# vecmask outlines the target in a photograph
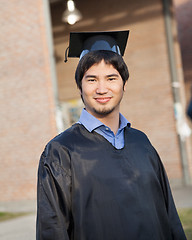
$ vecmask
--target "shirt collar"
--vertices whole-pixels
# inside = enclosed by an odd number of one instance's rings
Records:
[[[105,126],[104,124],[92,115],[85,110],[86,109],[83,109],[80,117],[79,122],[80,123],[90,132],[91,132],[97,128],[101,126]],[[120,125],[119,130],[123,129],[124,128],[128,125],[130,126],[130,124],[128,120],[120,113]]]
[[[119,115],[120,119],[120,123],[119,130],[121,130],[127,126],[128,124],[129,128],[131,124],[130,123],[120,112],[120,117]]]

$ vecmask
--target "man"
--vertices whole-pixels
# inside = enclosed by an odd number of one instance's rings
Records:
[[[70,44],[74,39],[85,42],[75,76],[85,108],[82,112],[79,122],[50,141],[47,145],[41,157],[38,175],[38,199],[37,222],[37,240],[66,240],[70,239],[83,240],[181,240],[186,240],[174,203],[166,174],[159,156],[144,133],[130,127],[130,123],[119,113],[120,103],[124,93],[129,75],[127,67],[122,57],[125,45],[119,47],[115,42],[122,42],[122,35],[127,41],[128,31],[123,32],[91,33],[71,35]],[[69,48],[69,56],[79,56],[80,54],[72,53]]]

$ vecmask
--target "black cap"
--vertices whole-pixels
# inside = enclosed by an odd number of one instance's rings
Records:
[[[125,31],[116,31],[96,32],[71,32],[70,35],[70,42],[69,46],[68,57],[78,57],[80,58],[90,51],[101,50],[109,50],[117,53],[123,56],[126,46],[129,33],[129,29]]]

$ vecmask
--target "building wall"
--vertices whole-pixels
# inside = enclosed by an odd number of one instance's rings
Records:
[[[69,31],[95,31],[118,30],[130,29],[130,35],[124,59],[128,65],[130,73],[130,77],[127,88],[121,108],[121,111],[132,124],[132,126],[145,132],[159,153],[172,183],[178,184],[182,182],[182,169],[174,111],[174,103],[172,90],[166,39],[165,28],[162,5],[162,1],[158,0],[149,0],[145,1],[137,0],[121,0],[117,2],[116,0],[97,1],[97,4],[91,1],[81,0],[83,1],[76,1],[76,5],[83,15],[83,19],[73,26],[70,26],[61,22],[62,13],[66,7],[57,3],[51,5],[55,53],[57,61],[57,70],[59,90],[59,98],[61,102],[79,98],[79,93],[75,85],[74,77],[74,73],[78,60],[69,58],[67,63],[63,63],[64,52],[68,45]],[[178,70],[181,66],[180,61],[180,55],[176,54],[176,62]],[[175,34],[175,47],[177,47],[177,37]],[[183,80],[181,75],[179,81],[183,86]]]
[[[59,99],[61,103],[66,102],[78,102],[79,94],[74,81],[74,73],[78,59],[69,59],[67,63],[63,63],[64,52],[68,45],[69,31],[98,31],[130,29],[130,35],[124,58],[129,67],[130,77],[127,89],[122,104],[121,111],[131,123],[133,127],[143,130],[148,136],[160,155],[171,181],[177,183],[181,182],[182,176],[182,169],[173,106],[173,100],[164,23],[162,11],[162,2],[158,0],[148,0],[144,1],[138,0],[119,0],[117,5],[117,0],[98,0],[96,5],[93,1],[83,0],[76,1],[76,5],[83,15],[83,19],[72,27],[61,22],[61,16],[65,6],[62,1],[51,4],[55,56],[58,80]],[[36,181],[37,169],[40,155],[46,143],[56,134],[55,109],[51,71],[50,54],[48,44],[44,0],[27,0],[9,1],[1,0],[0,5],[1,18],[0,45],[0,106],[1,110],[0,125],[0,162],[1,166],[0,183],[0,201],[35,199],[36,195]],[[179,54],[177,54],[177,68],[181,67]],[[180,83],[183,84],[181,76]]]
[[[43,1],[39,0],[20,0],[16,1],[12,0],[8,1],[2,0],[0,3],[1,26],[0,37],[0,96],[0,107],[1,111],[0,124],[0,163],[1,167],[0,174],[0,202],[7,201],[29,199],[36,199],[36,182],[37,168],[40,155],[47,141],[56,134],[56,127],[55,123],[53,93],[50,72],[50,68],[49,55],[47,41]]]

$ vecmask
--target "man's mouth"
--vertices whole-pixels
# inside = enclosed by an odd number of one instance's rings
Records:
[[[111,97],[99,97],[94,99],[99,103],[106,103],[110,101]]]

